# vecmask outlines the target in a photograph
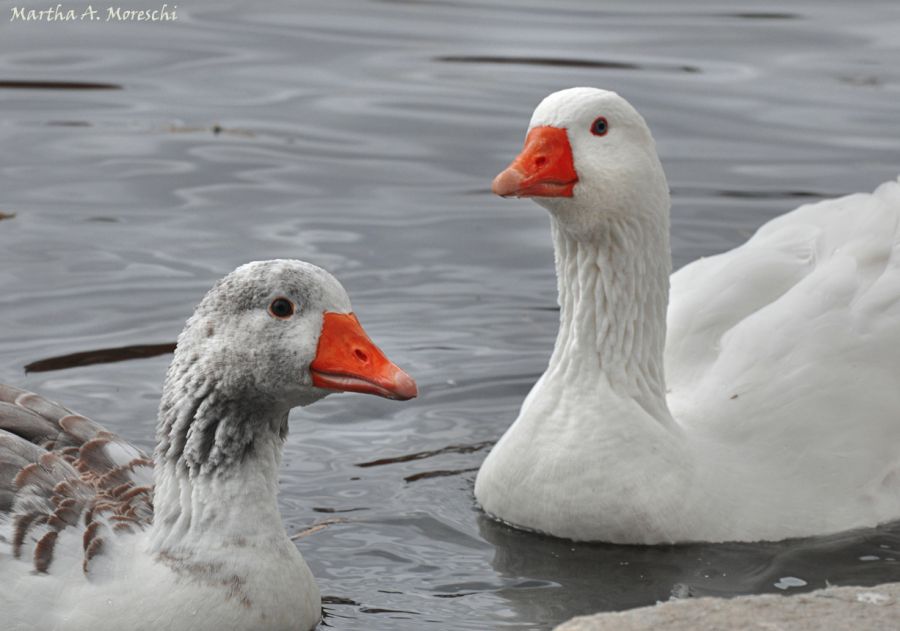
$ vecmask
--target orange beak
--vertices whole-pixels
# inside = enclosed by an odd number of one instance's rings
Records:
[[[367,393],[398,400],[407,400],[417,396],[416,382],[406,373],[390,361],[368,337],[353,313],[345,314],[325,312],[316,355],[309,367],[315,387],[334,390]]]
[[[526,138],[523,150],[511,164],[493,180],[492,190],[495,194],[505,197],[572,197],[574,186],[579,181],[574,166],[571,147],[565,129],[547,126],[531,128]]]

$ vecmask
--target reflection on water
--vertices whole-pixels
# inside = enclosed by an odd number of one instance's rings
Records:
[[[491,564],[502,575],[510,578],[541,577],[542,582],[529,589],[515,588],[498,591],[527,619],[539,624],[550,625],[565,616],[636,607],[676,598],[793,591],[797,588],[818,589],[830,584],[870,585],[897,579],[900,574],[900,528],[872,530],[821,538],[776,543],[661,546],[576,545],[562,540],[523,533],[479,515],[480,534],[497,547]],[[867,561],[877,565],[865,568]]]
[[[214,281],[248,259],[300,257],[331,269],[347,286],[361,321],[383,350],[416,377],[422,396],[403,405],[361,396],[334,396],[294,415],[285,454],[280,501],[284,520],[327,595],[330,629],[545,629],[574,614],[638,606],[677,596],[805,590],[831,583],[871,584],[899,578],[900,526],[781,544],[657,547],[649,548],[574,544],[519,532],[483,518],[471,498],[475,469],[511,420],[550,356],[558,315],[547,217],[534,204],[490,197],[489,181],[518,151],[532,108],[547,92],[579,84],[618,90],[640,109],[653,128],[673,192],[672,239],[674,264],[736,246],[764,221],[804,202],[873,187],[900,172],[897,43],[900,13],[891,3],[794,3],[790,12],[744,10],[722,3],[609,2],[502,0],[476,4],[466,0],[317,3],[274,0],[262,8],[230,0],[191,0],[174,24],[0,24],[0,182],[0,285],[0,380],[39,391],[101,421],[146,449],[152,447],[156,407],[167,360],[165,342],[172,342],[195,304]]]

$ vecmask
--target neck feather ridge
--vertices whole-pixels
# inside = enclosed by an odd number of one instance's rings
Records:
[[[158,552],[169,552],[184,547],[227,544],[229,539],[241,540],[255,536],[285,535],[277,505],[277,490],[282,448],[287,429],[287,412],[244,396],[231,396],[221,380],[206,377],[196,362],[179,363],[176,358],[167,378],[160,407],[155,460],[154,518],[151,545]]]
[[[666,404],[663,354],[665,342],[670,266],[667,222],[655,222],[636,216],[627,218],[611,217],[598,226],[587,239],[570,235],[556,218],[552,219],[560,309],[560,328],[547,373],[549,378],[560,377],[577,388],[591,386],[584,381],[605,378],[617,393],[634,399],[653,417],[664,423],[673,423]]]

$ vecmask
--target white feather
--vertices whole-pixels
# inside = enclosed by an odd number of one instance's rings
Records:
[[[874,192],[806,205],[767,223],[743,247],[690,264],[672,275],[668,311],[668,188],[650,136],[641,116],[615,93],[582,88],[552,94],[537,108],[531,124],[567,127],[579,181],[571,198],[536,199],[552,212],[562,313],[559,336],[548,369],[524,403],[520,415],[486,459],[476,481],[476,496],[488,512],[519,526],[574,539],[637,543],[779,539],[823,534],[900,519],[900,182],[888,182]],[[587,126],[600,114],[609,118],[609,138],[590,137]]]

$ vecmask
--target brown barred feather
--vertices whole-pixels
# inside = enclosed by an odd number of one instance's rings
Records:
[[[38,525],[46,521],[47,516],[37,512],[33,512],[17,516],[15,520],[13,540],[13,556],[18,559],[21,555],[21,551],[28,531],[32,525]]]
[[[88,574],[89,565],[90,561],[102,551],[104,543],[104,539],[100,537],[97,537],[92,539],[89,545],[85,549],[84,557],[82,567],[84,574]]]
[[[14,483],[17,489],[22,489],[27,486],[32,485],[38,486],[42,489],[51,490],[54,488],[58,481],[52,477],[50,472],[39,463],[35,462],[27,465],[20,470],[14,481]]]
[[[45,451],[37,445],[32,443],[20,436],[10,432],[0,430],[0,458],[8,462],[16,462],[23,466],[31,462],[36,462]]]
[[[76,461],[76,465],[79,470],[83,472],[91,472],[102,473],[117,465],[109,458],[104,448],[109,442],[109,438],[99,437],[92,439],[81,446],[79,450],[79,455]]]
[[[0,428],[22,437],[31,442],[37,444],[50,439],[55,439],[61,432],[61,428],[36,413],[6,402],[0,402]]]
[[[91,440],[101,433],[106,431],[102,426],[88,418],[77,414],[70,414],[59,419],[59,424],[65,431],[76,439],[82,444]]]
[[[14,482],[22,466],[22,464],[5,461],[0,461],[0,489],[4,489],[10,491],[14,491],[18,489]]]
[[[90,526],[94,521],[94,507],[89,505],[84,514],[83,522],[86,527]]]
[[[17,398],[23,394],[27,394],[28,391],[6,384],[0,384],[0,401],[10,403],[14,403]]]
[[[108,489],[113,488],[117,485],[125,486],[134,483],[130,478],[132,471],[132,467],[125,465],[120,465],[110,469],[109,471],[102,475],[97,479],[97,483],[101,488]]]
[[[77,477],[77,472],[73,466],[62,458],[58,453],[53,452],[49,452],[42,455],[39,461],[42,466],[47,470],[52,477],[59,479],[64,479]]]
[[[142,486],[138,487],[132,486],[130,489],[122,493],[119,499],[124,502],[129,502],[137,496],[142,494],[146,496],[146,498],[152,498],[152,487],[148,486]]]
[[[35,548],[34,555],[34,563],[36,571],[40,573],[46,573],[49,566],[52,561],[53,552],[59,533],[55,530],[51,530],[44,535],[38,542]]]
[[[15,404],[21,407],[36,413],[42,416],[49,421],[58,424],[59,418],[72,414],[72,412],[61,406],[32,392],[24,392],[15,398]]]
[[[113,497],[120,498],[120,496],[131,488],[133,488],[133,484],[131,482],[127,482],[114,487],[109,492]]]
[[[78,446],[71,446],[63,449],[59,451],[60,454],[65,460],[71,464],[77,459],[80,450]]]
[[[63,480],[56,485],[53,490],[53,493],[62,497],[67,497],[72,496],[75,492],[72,483],[68,480]]]
[[[71,497],[62,497],[59,501],[55,503],[59,509],[66,509],[75,507],[77,503],[75,499]]]
[[[65,507],[61,506],[52,514],[48,522],[51,527],[57,530],[61,530],[67,526],[73,526],[77,525],[78,517],[80,514],[80,508],[73,501],[71,505]]]
[[[83,533],[83,547],[85,551],[88,549],[91,543],[96,537],[102,525],[100,522],[93,521],[88,524]]]
[[[143,484],[147,473],[134,474],[139,467],[153,467],[152,460],[94,421],[27,391],[0,383],[0,523],[6,515],[11,526],[10,541],[6,542],[0,536],[0,545],[11,545],[13,556],[20,558],[26,548],[32,549],[35,571],[43,573],[50,570],[59,533],[67,528],[81,529],[84,552],[82,569],[87,574],[90,560],[101,554],[106,537],[101,532],[134,532],[149,525],[152,519],[152,488]],[[121,464],[122,452],[135,455],[127,464]]]

